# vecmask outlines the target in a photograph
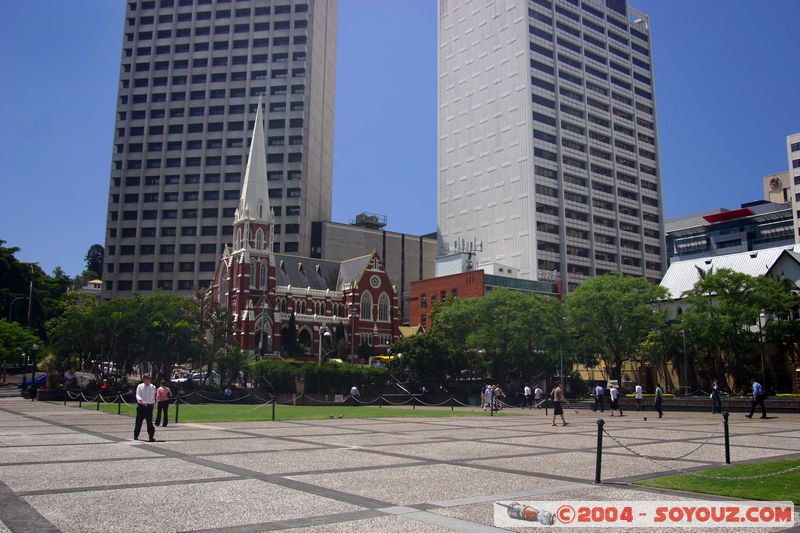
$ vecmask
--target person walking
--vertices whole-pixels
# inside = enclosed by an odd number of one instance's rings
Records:
[[[760,418],[765,419],[767,418],[764,402],[764,397],[763,388],[761,384],[754,379],[751,379],[752,387],[752,395],[751,406],[749,414],[745,415],[747,418],[752,418],[756,405],[760,405],[761,411],[762,414]]]
[[[527,406],[528,408],[532,408],[532,391],[530,386],[526,383],[523,390],[523,397],[524,395],[522,407],[523,409]]]
[[[493,392],[493,396],[495,403],[495,411],[500,411],[503,407],[503,401],[506,396],[499,384],[494,386]]]
[[[618,410],[620,417],[624,416],[621,407],[619,406],[620,400],[620,392],[618,388],[613,384],[609,390],[611,416],[614,417],[614,410]]]
[[[541,405],[544,394],[544,392],[541,387],[541,386],[537,384],[534,390],[534,397],[536,404],[536,408],[541,409]]]
[[[569,401],[565,397],[561,388],[561,382],[556,382],[552,393],[552,397],[554,404],[552,422],[551,426],[556,426],[556,416],[560,415],[562,421],[562,425],[564,426],[568,425],[564,417],[564,412],[561,403],[566,402],[568,406],[570,405]]]
[[[155,442],[155,428],[153,424],[153,410],[155,402],[156,392],[156,388],[151,382],[151,377],[148,375],[143,375],[143,382],[137,386],[135,395],[137,402],[137,409],[134,432],[134,440],[138,440],[139,435],[141,430],[142,422],[146,420],[147,426],[147,430],[149,438],[149,442]]]
[[[352,400],[352,405],[354,406],[358,405],[360,397],[360,392],[356,385],[353,385],[350,390],[350,396],[353,401]]]
[[[604,388],[598,384],[595,388],[595,398],[594,411],[596,412],[599,408],[601,412],[604,412]]]
[[[487,385],[484,394],[486,404],[483,409],[485,411],[487,406],[488,408],[489,406],[490,412],[494,410],[493,397],[493,388],[491,385]]]
[[[662,408],[663,392],[660,386],[660,384],[656,384],[655,393],[655,402],[654,407],[660,418],[664,417],[663,416]]]
[[[722,413],[722,407],[719,387],[718,382],[715,378],[712,383],[710,397],[712,401],[712,414]]]
[[[643,393],[643,387],[638,383],[635,387],[635,394],[634,394],[636,406],[636,411],[640,411],[642,407]]]
[[[159,388],[156,391],[157,412],[155,424],[157,426],[161,425],[162,415],[163,413],[163,427],[167,427],[168,423],[168,412],[169,400],[171,397],[171,390],[167,385],[166,380],[161,380]]]

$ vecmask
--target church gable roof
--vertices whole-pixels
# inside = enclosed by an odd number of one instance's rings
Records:
[[[342,290],[347,284],[354,285],[367,267],[374,254],[372,253],[367,255],[347,260],[341,262],[337,284],[337,290]]]
[[[275,254],[276,268],[276,286],[288,286],[302,288],[309,287],[316,290],[337,290],[337,281],[339,274],[340,262],[298,256]]]

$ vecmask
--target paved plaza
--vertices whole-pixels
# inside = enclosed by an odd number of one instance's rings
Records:
[[[687,494],[633,487],[628,482],[658,472],[718,465],[724,460],[721,418],[710,414],[666,412],[664,419],[632,412],[623,418],[605,416],[608,432],[640,454],[662,458],[656,461],[635,456],[606,437],[603,464],[603,484],[594,484],[597,413],[567,411],[568,427],[553,427],[543,411],[534,410],[517,417],[491,417],[487,414],[461,418],[350,419],[351,407],[342,408],[343,419],[286,422],[180,423],[157,429],[157,444],[132,440],[132,418],[56,404],[11,398],[0,400],[0,532],[129,532],[216,531],[228,533],[255,533],[265,531],[321,532],[463,532],[503,531],[493,527],[493,502],[500,500],[686,500]],[[800,456],[800,415],[781,414],[767,420],[748,420],[741,414],[731,414],[732,454],[733,463],[762,458]],[[671,460],[706,443],[683,460]]]

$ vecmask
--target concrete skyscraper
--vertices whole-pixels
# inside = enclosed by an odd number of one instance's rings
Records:
[[[659,281],[666,265],[650,30],[648,17],[628,6],[626,0],[439,0],[438,41],[438,218],[440,251],[476,251],[478,262],[500,263],[519,270],[519,276],[534,280],[560,278],[566,291],[591,276],[617,271]]]
[[[788,162],[788,178],[791,194],[791,198],[788,203],[793,206],[794,240],[795,244],[800,244],[800,209],[797,207],[800,206],[800,133],[796,133],[788,136],[786,142]]]
[[[259,98],[263,101],[269,202],[275,211],[274,252],[310,254],[312,221],[331,219],[332,165],[337,15],[337,0],[128,0],[124,25],[106,237],[104,298],[161,290],[187,295],[210,284],[224,243],[232,241],[233,218],[239,200]]]

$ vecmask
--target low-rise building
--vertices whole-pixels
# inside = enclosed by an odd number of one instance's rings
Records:
[[[718,208],[704,213],[674,218],[665,222],[667,253],[669,264],[678,261],[766,249],[778,246],[790,246],[794,244],[793,223],[793,215],[791,205],[784,203],[777,204],[765,201],[756,201],[743,204],[737,209]]]

